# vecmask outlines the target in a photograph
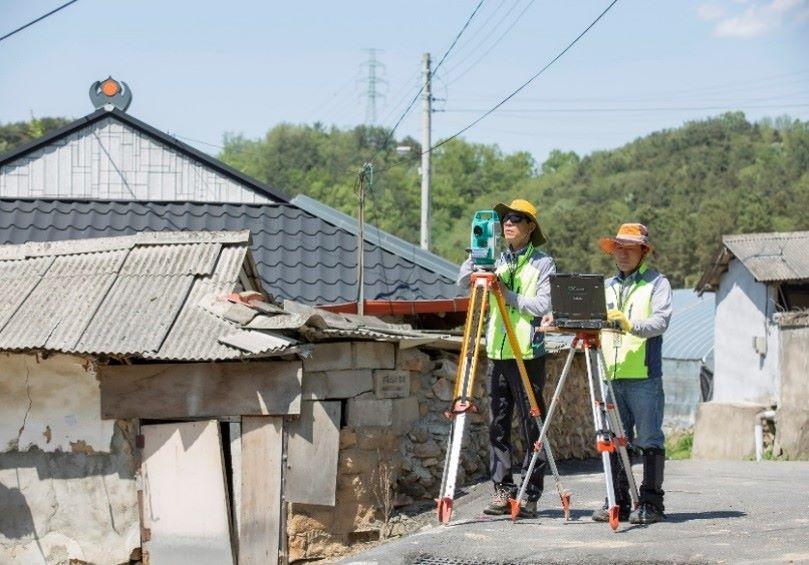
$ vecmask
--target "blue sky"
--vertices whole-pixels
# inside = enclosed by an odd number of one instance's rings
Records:
[[[477,0],[387,2],[345,0],[340,2],[192,1],[81,1],[0,43],[0,123],[44,116],[79,117],[93,111],[86,93],[91,83],[111,75],[128,83],[134,94],[131,114],[214,154],[226,131],[257,138],[278,122],[321,122],[348,127],[364,121],[366,110],[361,64],[368,58],[364,48],[377,48],[387,82],[387,100],[379,102],[377,122],[390,127],[417,90],[422,53],[430,51],[436,63],[477,4]],[[504,151],[528,150],[541,162],[553,147],[585,153],[598,149],[616,147],[644,134],[729,110],[744,110],[751,119],[785,114],[809,120],[809,0],[622,0],[564,57],[508,104],[464,135],[470,141],[498,144]],[[607,6],[609,0],[486,0],[435,79],[434,90],[439,110],[433,117],[434,140],[454,133],[531,76],[577,35]],[[63,0],[0,0],[0,36],[61,4]],[[396,132],[420,138],[420,101]]]

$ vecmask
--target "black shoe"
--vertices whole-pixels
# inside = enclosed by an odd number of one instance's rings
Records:
[[[522,501],[518,515],[519,518],[535,518],[538,516],[537,507],[537,501]]]
[[[642,503],[636,510],[631,513],[629,519],[631,524],[650,524],[666,520],[664,513],[655,505],[648,503]]]
[[[609,506],[605,503],[603,507],[594,511],[591,517],[593,521],[600,522],[609,522],[610,517],[609,514]],[[619,507],[619,521],[627,521],[630,517],[630,509],[627,507]]]
[[[483,510],[483,513],[487,515],[504,515],[510,513],[510,507],[509,503],[510,493],[508,490],[500,488],[496,488],[495,493],[488,507]]]

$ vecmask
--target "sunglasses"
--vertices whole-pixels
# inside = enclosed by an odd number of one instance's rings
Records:
[[[518,224],[528,220],[528,218],[522,214],[512,213],[508,213],[503,216],[503,223],[509,222],[513,224]]]

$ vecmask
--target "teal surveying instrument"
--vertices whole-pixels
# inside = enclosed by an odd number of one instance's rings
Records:
[[[482,210],[475,213],[472,222],[472,227],[470,241],[470,251],[473,264],[476,268],[488,270],[494,270],[497,252],[498,242],[501,231],[501,224],[498,214],[493,210]]]

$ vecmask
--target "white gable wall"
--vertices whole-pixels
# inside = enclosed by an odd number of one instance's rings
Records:
[[[755,280],[752,275],[738,259],[732,259],[726,273],[722,275],[716,297],[714,401],[725,403],[750,402],[768,405],[777,403],[779,391],[778,368],[778,326],[772,323],[773,306],[772,297],[772,288]],[[767,336],[767,353],[763,357],[757,353],[753,344],[755,336]]]
[[[256,192],[141,132],[109,116],[12,162],[0,167],[0,194],[4,197],[136,200],[141,201],[179,201],[253,203],[272,202],[270,198]]]

